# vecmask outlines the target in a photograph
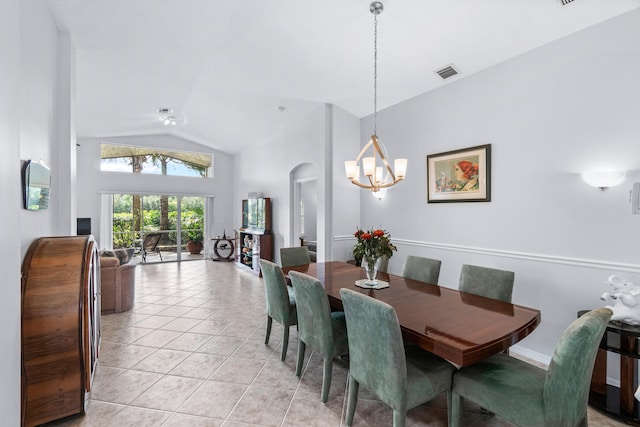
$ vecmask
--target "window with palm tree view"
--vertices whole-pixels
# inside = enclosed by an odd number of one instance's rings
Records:
[[[203,248],[204,226],[204,210],[205,202],[203,197],[126,194],[113,194],[113,248],[124,248],[135,247],[142,254],[143,262],[147,261],[146,255],[157,255],[160,261],[164,261],[163,256],[180,260],[185,249],[192,255],[199,255]],[[101,171],[207,178],[212,176],[212,154],[179,151],[149,147],[101,143]]]

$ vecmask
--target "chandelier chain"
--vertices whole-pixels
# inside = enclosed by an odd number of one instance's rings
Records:
[[[378,136],[377,135],[377,37],[378,39],[377,32],[377,13],[374,13],[374,135]]]

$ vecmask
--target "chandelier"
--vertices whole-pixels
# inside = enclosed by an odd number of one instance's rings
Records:
[[[355,160],[350,160],[345,162],[346,176],[353,184],[366,189],[370,189],[376,197],[380,198],[386,189],[394,185],[405,178],[407,166],[407,159],[395,159],[393,170],[390,166],[384,146],[378,139],[377,134],[377,17],[383,10],[383,3],[375,1],[370,4],[370,11],[374,16],[374,130],[373,134],[368,142],[362,149]],[[367,180],[363,182],[360,181],[360,172],[361,168]],[[372,155],[367,154],[371,148]],[[358,165],[361,160],[362,168]]]

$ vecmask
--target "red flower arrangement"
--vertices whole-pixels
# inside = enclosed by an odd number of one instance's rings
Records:
[[[390,235],[386,230],[378,229],[371,229],[364,231],[359,228],[353,235],[358,240],[352,250],[357,265],[361,265],[362,259],[364,256],[375,259],[376,259],[384,255],[391,259],[393,252],[397,250],[396,246],[391,243],[390,239]]]

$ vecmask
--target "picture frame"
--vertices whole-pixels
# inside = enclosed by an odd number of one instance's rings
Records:
[[[427,155],[427,203],[468,202],[491,202],[491,144],[477,146],[440,153]]]

